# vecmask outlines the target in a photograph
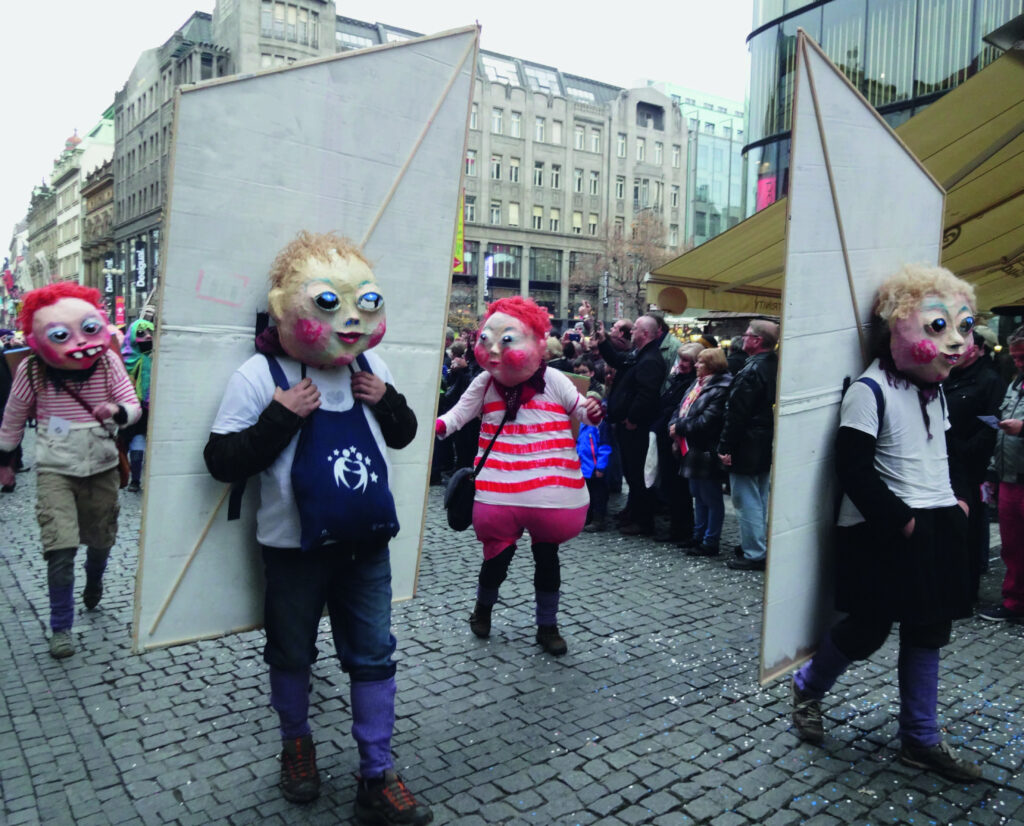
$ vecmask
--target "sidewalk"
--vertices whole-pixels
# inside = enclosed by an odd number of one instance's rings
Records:
[[[987,780],[964,788],[897,763],[895,645],[847,673],[825,705],[827,736],[822,748],[801,744],[789,729],[788,681],[761,688],[756,681],[763,574],[727,570],[723,559],[691,559],[673,546],[609,534],[584,534],[563,548],[563,608],[559,619],[570,653],[554,660],[533,643],[532,558],[522,546],[502,592],[490,640],[477,640],[467,628],[481,552],[471,533],[455,534],[444,525],[440,488],[431,488],[418,595],[393,610],[399,662],[396,760],[411,789],[433,806],[437,824],[676,824],[1024,823],[1024,692],[1021,687],[1024,626],[971,619],[960,622],[943,658],[940,713],[949,741],[976,753]],[[305,807],[289,804],[279,795],[276,717],[268,705],[261,635],[256,632],[133,656],[129,641],[140,496],[122,492],[121,531],[99,610],[76,617],[76,656],[55,662],[47,654],[46,580],[34,517],[35,473],[18,475],[18,490],[0,498],[0,774],[3,801],[0,822],[7,824],[333,824],[350,822],[357,759],[349,731],[347,680],[334,661],[326,620],[321,628],[321,660],[315,665],[311,715],[324,785],[320,799]],[[982,588],[996,598],[1003,568],[996,560]],[[736,542],[735,519],[728,516],[723,549]]]

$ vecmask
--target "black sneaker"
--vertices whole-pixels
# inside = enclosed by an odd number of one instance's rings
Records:
[[[536,640],[546,652],[554,656],[560,656],[567,653],[567,645],[565,641],[561,636],[556,625],[540,625],[537,629]]]
[[[86,609],[91,610],[95,608],[101,600],[103,593],[102,581],[93,582],[87,581],[82,593],[82,597],[83,603]]]
[[[418,802],[395,771],[387,771],[381,778],[360,779],[354,808],[357,821],[364,824],[377,824],[381,826],[417,826],[432,823],[433,815],[429,807]]]
[[[959,757],[953,750],[949,744],[943,741],[934,746],[928,747],[915,746],[908,743],[903,743],[899,753],[899,759],[904,764],[934,772],[952,781],[969,783],[981,778],[981,771],[978,766]]]
[[[702,542],[693,547],[689,548],[685,552],[687,556],[706,557],[717,556],[720,552],[719,546],[715,545],[709,545]]]
[[[994,621],[1010,621],[1024,619],[1024,614],[1010,609],[1003,604],[997,604],[995,605],[987,606],[977,609],[977,615],[984,619]]]
[[[804,741],[819,744],[823,741],[824,737],[820,700],[811,699],[802,693],[798,687],[794,678],[791,682],[793,710],[792,715],[792,721],[798,737]]]
[[[283,796],[291,802],[304,803],[314,800],[320,795],[320,780],[315,761],[315,746],[310,734],[298,738],[282,740],[280,786]]]

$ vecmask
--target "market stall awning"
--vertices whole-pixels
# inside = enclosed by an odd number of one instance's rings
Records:
[[[902,140],[946,190],[942,264],[976,285],[981,311],[1002,304],[1024,303],[1024,53],[1014,49],[895,130]],[[781,199],[736,226],[651,272],[647,299],[671,312],[682,312],[687,307],[779,313],[784,272],[787,200]]]

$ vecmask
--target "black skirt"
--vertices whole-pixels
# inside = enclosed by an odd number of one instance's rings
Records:
[[[867,522],[854,526],[838,528],[837,553],[836,607],[842,611],[899,621],[922,623],[968,617],[972,612],[971,585],[967,536],[967,517],[958,505],[934,509],[914,510],[915,529],[910,538]]]

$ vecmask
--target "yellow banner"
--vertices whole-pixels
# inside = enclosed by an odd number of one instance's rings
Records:
[[[461,190],[459,205],[457,216],[457,224],[453,255],[452,273],[465,274],[464,249],[464,190]]]

